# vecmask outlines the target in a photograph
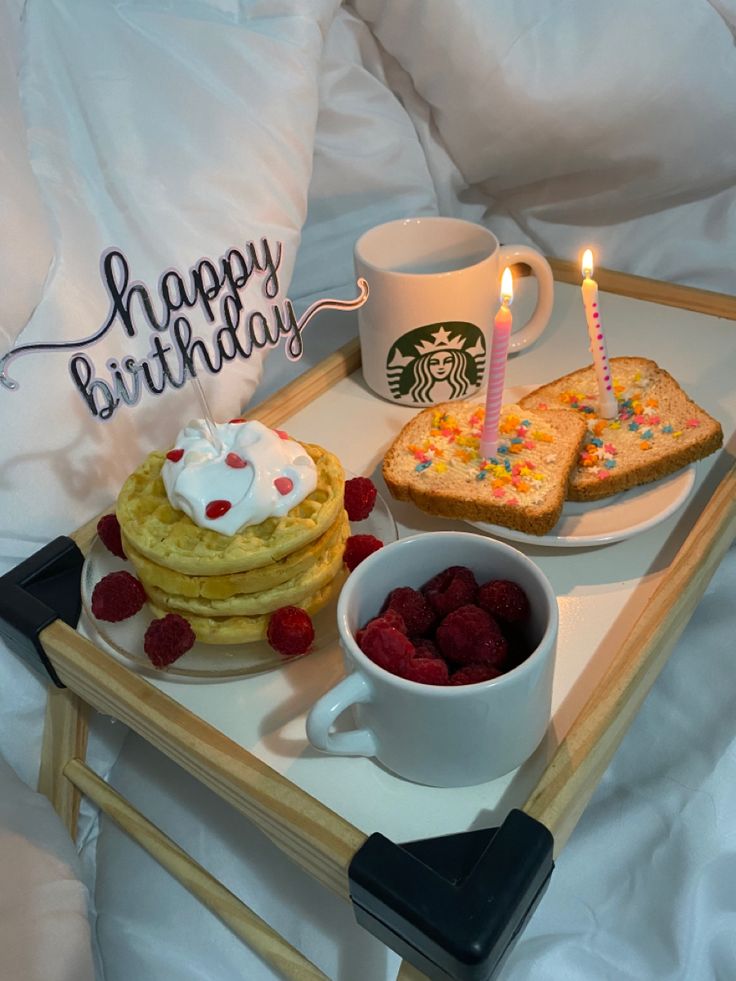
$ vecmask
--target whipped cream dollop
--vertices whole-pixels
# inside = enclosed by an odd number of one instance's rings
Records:
[[[193,420],[179,432],[174,447],[169,452],[162,468],[162,475],[170,504],[187,514],[196,525],[230,536],[247,526],[258,524],[270,517],[281,517],[306,498],[317,487],[317,472],[315,464],[304,448],[281,431],[272,429],[255,420],[212,425],[218,446],[205,420]]]

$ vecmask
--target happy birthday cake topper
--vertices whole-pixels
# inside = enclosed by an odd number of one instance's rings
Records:
[[[17,390],[19,384],[7,375],[9,364],[20,355],[53,351],[73,351],[68,363],[69,376],[93,416],[102,421],[109,420],[121,404],[136,405],[144,392],[158,395],[168,388],[181,388],[202,370],[217,375],[229,360],[249,358],[254,350],[276,347],[283,337],[288,359],[297,361],[303,353],[302,331],[315,314],[326,309],[358,309],[368,298],[368,283],[358,278],[359,297],[352,300],[322,299],[312,303],[298,319],[289,298],[280,301],[279,270],[284,252],[280,241],[273,249],[267,237],[247,244],[242,251],[232,247],[218,259],[201,258],[183,274],[171,267],[160,276],[155,295],[140,281],[131,281],[129,262],[121,250],[112,247],[103,253],[100,264],[101,278],[111,304],[107,318],[94,334],[75,341],[38,343],[15,346],[0,359],[0,383],[6,390]],[[148,330],[150,351],[140,359],[123,351],[118,357],[108,358],[102,370],[85,351],[116,328],[121,328],[124,341]],[[250,284],[261,283],[261,304],[246,307],[243,296]],[[197,335],[191,322],[197,314],[211,330],[207,337]]]

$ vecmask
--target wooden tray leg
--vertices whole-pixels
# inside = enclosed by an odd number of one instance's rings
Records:
[[[86,754],[88,731],[87,706],[79,697],[67,689],[49,689],[46,711],[38,785],[39,792],[48,798],[69,832],[72,839],[76,840],[77,823],[81,793],[63,774],[64,767],[73,757],[84,761]]]
[[[231,930],[265,961],[272,966],[288,981],[328,981],[327,976],[285,940],[264,921],[153,824],[79,759],[71,759],[65,768],[68,779],[187,889],[226,924]]]
[[[418,968],[415,967],[406,961],[402,961],[397,977],[397,981],[427,981],[426,975],[420,972]]]

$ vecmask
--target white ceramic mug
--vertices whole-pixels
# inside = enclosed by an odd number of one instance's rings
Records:
[[[307,717],[307,737],[316,748],[331,754],[374,757],[397,775],[417,783],[440,787],[467,786],[486,782],[513,770],[527,759],[542,740],[550,720],[553,672],[558,628],[557,600],[548,579],[530,559],[514,548],[483,535],[466,532],[434,532],[398,540],[373,553],[349,575],[338,601],[338,627],[348,675],[317,701]],[[451,565],[466,565],[481,583],[495,578],[512,579],[526,591],[532,608],[526,636],[533,653],[517,667],[494,680],[462,686],[435,686],[407,680],[384,671],[362,652],[355,641],[355,632],[378,614],[389,592],[399,586],[421,587],[431,577]],[[352,705],[357,728],[346,732],[332,732],[333,723]]]
[[[509,352],[522,350],[537,339],[548,323],[553,303],[553,277],[549,264],[539,252],[525,245],[502,245],[486,227],[468,221],[444,217],[421,217],[392,221],[369,230],[356,242],[354,254],[356,274],[366,279],[370,290],[368,299],[358,312],[363,374],[367,384],[381,397],[400,404],[420,407],[474,395],[482,387],[489,350],[494,315],[499,306],[500,276],[504,266],[520,262],[528,264],[538,279],[538,301],[531,319],[511,334]]]

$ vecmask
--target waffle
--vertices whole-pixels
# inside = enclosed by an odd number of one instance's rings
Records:
[[[253,616],[202,616],[187,613],[186,618],[192,627],[198,641],[209,644],[242,644],[265,639],[270,613]],[[336,593],[342,584],[344,576],[341,572],[332,581],[311,596],[297,604],[311,616],[315,614],[326,605]],[[156,617],[162,617],[172,611],[164,607],[160,607],[149,599],[149,606]]]
[[[321,537],[336,520],[343,507],[344,475],[340,462],[333,454],[314,444],[302,444],[316,464],[318,484],[315,490],[285,516],[269,518],[259,524],[245,527],[231,537],[198,527],[181,511],[174,509],[168,500],[161,475],[165,452],[155,452],[125,481],[118,498],[116,512],[123,534],[135,551],[159,565],[187,574],[212,576],[249,571],[277,561]]]
[[[150,560],[137,551],[124,534],[123,543],[125,551],[145,587],[153,586],[166,593],[186,599],[225,600],[231,597],[272,590],[281,584],[299,577],[313,566],[323,552],[333,551],[338,545],[342,548],[350,530],[344,512],[322,536],[276,562],[241,573],[195,576],[169,569]]]
[[[350,532],[346,516],[338,523],[340,532],[331,548],[322,550],[311,567],[292,579],[268,589],[255,592],[235,594],[222,599],[210,599],[199,596],[192,597],[178,594],[163,589],[138,572],[149,599],[155,604],[187,616],[194,614],[205,617],[241,615],[250,616],[272,612],[284,606],[299,605],[320,590],[336,577],[342,565],[345,540]]]

